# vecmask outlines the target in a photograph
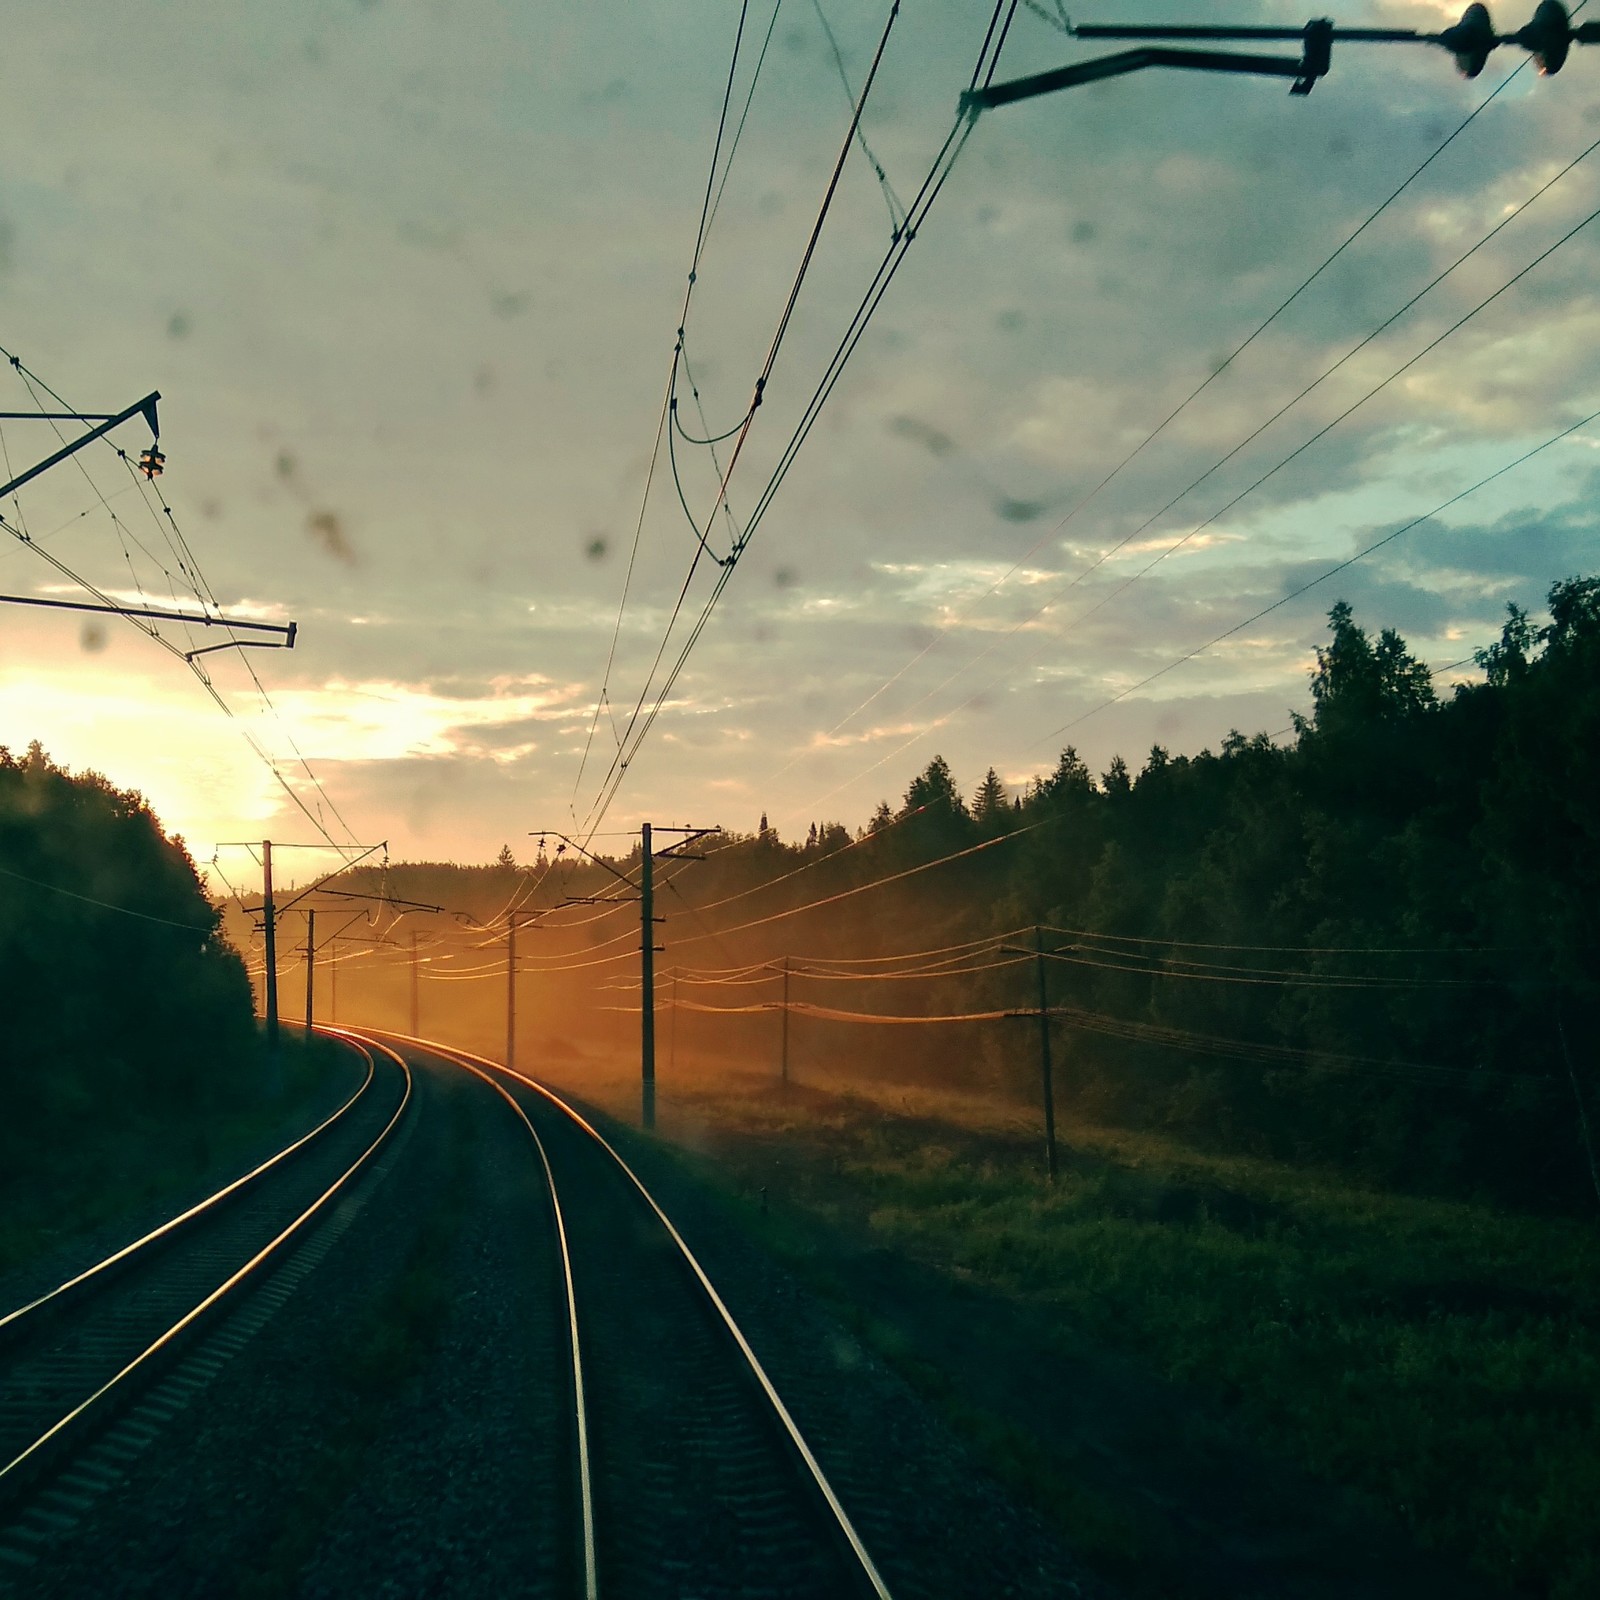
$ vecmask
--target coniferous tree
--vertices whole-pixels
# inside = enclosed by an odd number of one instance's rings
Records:
[[[1000,831],[1008,822],[1011,812],[1005,787],[992,765],[973,795],[972,814],[981,831],[990,834]]]

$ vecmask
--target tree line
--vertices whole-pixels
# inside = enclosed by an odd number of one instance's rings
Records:
[[[92,773],[73,774],[51,761],[36,741],[21,758],[0,746],[0,1073],[0,1171],[14,1179],[47,1164],[67,1162],[84,1122],[159,1117],[169,1108],[235,1104],[250,1088],[255,1039],[250,990],[240,955],[220,936],[219,919],[181,839],[166,836],[141,796]]]
[[[1511,606],[1498,642],[1477,654],[1483,678],[1440,695],[1427,668],[1392,628],[1372,633],[1340,602],[1309,680],[1310,704],[1285,741],[1237,732],[1194,756],[1152,747],[1137,768],[1118,756],[1097,776],[1070,746],[1051,770],[1012,793],[991,767],[967,799],[941,756],[857,828],[819,819],[793,844],[768,827],[704,843],[700,862],[660,866],[661,973],[808,953],[870,957],[1041,924],[1047,931],[1051,1003],[1122,1029],[1117,1039],[1062,1019],[1063,1095],[1090,1116],[1175,1130],[1212,1146],[1337,1165],[1391,1184],[1592,1208],[1600,1191],[1586,1143],[1586,1124],[1600,1125],[1595,1096],[1600,928],[1600,577],[1556,582],[1544,623]],[[569,896],[616,893],[615,879],[549,843],[523,868],[507,849],[491,868],[392,867],[392,892],[469,908],[485,919],[509,901],[549,910]],[[1025,1085],[1029,1054],[1021,1032],[854,1029],[819,1046],[878,1069],[960,1075],[979,1066]],[[1018,973],[1008,970],[930,986],[860,983],[848,992],[859,1009],[957,1011],[1033,1004]],[[543,952],[614,948],[628,915],[555,914]],[[625,965],[576,969],[533,991],[567,1027],[592,981],[612,982]],[[767,1023],[737,1019],[692,1025],[745,1050]],[[637,874],[637,849],[609,864]],[[848,890],[886,878],[897,882],[855,897]]]

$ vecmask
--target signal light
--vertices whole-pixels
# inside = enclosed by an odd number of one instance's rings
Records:
[[[158,444],[153,442],[151,446],[143,451],[139,459],[138,466],[149,481],[161,475],[166,461],[166,456],[160,450]]]

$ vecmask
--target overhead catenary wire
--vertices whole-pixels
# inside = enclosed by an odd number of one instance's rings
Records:
[[[970,129],[970,123],[956,123],[910,211],[913,219],[889,249],[831,360],[741,536],[736,552],[742,555],[857,346],[925,216],[951,172],[964,144],[963,127]],[[633,730],[645,700],[650,697],[654,676],[687,591],[687,582],[629,725],[633,745],[624,758],[622,745],[589,816],[602,819],[620,787],[627,767],[650,732],[730,580],[736,561],[729,561],[720,572],[649,711]]]
[[[971,117],[958,116],[907,211],[907,220],[888,250],[810,401],[735,548],[735,558],[721,572],[651,708],[626,752],[622,745],[588,815],[595,826],[613,800],[630,763],[650,731],[725,588],[737,559],[749,542],[854,351],[927,214],[955,166],[973,126]],[[974,83],[987,65],[990,79],[999,60],[1000,44],[990,53],[998,7],[980,50]],[[663,653],[659,650],[628,726],[631,734],[650,691]],[[680,595],[665,637],[669,637],[684,599]],[[1001,35],[1000,45],[1015,13],[1014,2]],[[861,96],[863,105],[872,79],[871,74]]]
[[[1102,597],[1070,618],[1071,626],[1081,624],[1206,530],[1432,352],[1599,217],[1597,207],[1409,359],[1370,388],[1317,431]],[[911,709],[917,710],[1050,607],[1108,557],[1145,530],[1315,388],[1323,380],[1391,324],[1510,221],[1600,145],[1597,140],[1412,299],[1163,506],[1013,626],[921,697]],[[1006,668],[961,702],[946,711],[848,779],[798,809],[813,810],[896,757],[1002,682],[1014,668]],[[1036,656],[1046,645],[1042,644],[1030,654]]]
[[[966,615],[1005,586],[1045,544],[1055,540],[1084,508],[1094,501],[1264,334],[1388,211],[1530,63],[1525,59],[1512,69],[1357,226],[1208,373],[1094,484],[983,593],[970,602],[961,615]],[[842,730],[942,643],[945,635],[938,633],[828,731],[828,738]],[[800,757],[793,756],[769,776],[769,782],[790,769]],[[966,670],[994,648],[992,644],[960,670]],[[1126,541],[1101,556],[1096,565]],[[1582,0],[1573,13],[1583,9],[1588,0]],[[999,4],[990,25],[999,19]],[[978,76],[975,72],[971,87],[977,88]]]
[[[900,10],[900,0],[893,0],[868,73],[853,109],[850,124],[835,161],[785,303],[755,383],[750,405],[722,474],[715,501],[662,635],[662,639],[622,733],[618,746],[583,825],[591,831],[598,826],[627,769],[681,671],[681,661],[675,665],[636,741],[630,746],[702,557],[709,549],[704,539],[726,502],[728,490],[775,366],[839,187],[841,175]],[[749,537],[749,523],[722,566],[713,594],[719,596]],[[709,605],[691,630],[690,649],[709,615]]]
[[[883,165],[871,148],[858,121],[856,132],[860,149],[876,176],[889,213],[891,229],[896,231],[903,225],[905,214],[904,206],[896,193]],[[855,97],[840,46],[819,0],[811,0],[825,37],[847,100],[853,104]]]
[[[182,922],[104,900],[0,866],[0,874],[7,878],[90,906],[151,923],[191,932],[197,932],[211,935],[217,932],[216,922],[202,923]]]
[[[197,622],[221,614],[221,607],[178,523],[174,511],[153,481],[143,483],[124,450],[107,438],[98,441],[120,461],[152,517],[200,611]],[[281,771],[278,762],[240,722],[203,665],[162,635],[160,630],[122,612],[124,619],[184,662],[209,698],[237,726],[246,743],[290,800],[331,845],[345,850],[354,846],[337,844],[321,816],[312,810]],[[240,653],[263,706],[277,719],[303,773],[352,840],[356,837],[299,748],[245,652]],[[131,537],[167,580],[175,605],[177,580],[171,570],[143,546],[111,508],[107,497],[81,456],[70,458],[104,509],[119,539]],[[117,609],[114,599],[28,536],[25,530],[0,520],[0,524],[64,575],[105,604]],[[9,363],[42,413],[41,392],[75,415],[77,410],[11,350],[0,347],[0,357]],[[122,547],[138,594],[145,594],[125,543]],[[240,643],[232,628],[223,623],[232,643]],[[149,504],[152,493],[166,520]]]
[[[681,342],[674,349],[637,516],[623,587],[598,695],[578,767],[569,804],[576,820],[575,808],[602,709],[608,702],[610,680],[640,547],[648,504],[659,459],[663,433],[668,426]],[[700,259],[711,224],[713,193],[750,0],[742,0],[693,250],[678,321],[680,330],[686,323],[697,280]],[[776,6],[760,58],[765,59],[766,46],[776,20]],[[742,115],[734,143],[735,150],[745,124]],[[754,96],[755,76],[750,89]],[[734,150],[730,150],[730,167]]]
[[[1424,514],[1414,518],[1278,598],[1227,629],[1066,722],[1044,737],[1051,740],[1163,677],[1250,626],[1426,522],[1438,516],[1500,478],[1508,474],[1600,418],[1600,409],[1591,413],[1483,477]]]

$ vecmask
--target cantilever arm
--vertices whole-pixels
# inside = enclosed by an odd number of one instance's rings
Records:
[[[1032,97],[1154,67],[1180,68],[1301,79],[1306,69],[1301,59],[1218,51],[1203,51],[1154,46],[1137,48],[963,93],[959,102],[961,111],[974,113]]]
[[[159,392],[153,392],[118,414],[106,418],[97,426],[75,440],[70,442],[39,463],[0,486],[0,498],[10,494],[16,489],[133,417],[142,413],[154,436],[158,433],[157,416],[157,403],[160,398]]]
[[[1334,40],[1355,43],[1422,43],[1447,48],[1465,77],[1476,77],[1496,47],[1517,45],[1531,53],[1543,74],[1559,72],[1573,44],[1600,44],[1600,22],[1589,21],[1574,26],[1562,0],[1540,0],[1530,23],[1510,35],[1497,32],[1484,3],[1470,4],[1457,24],[1436,33],[1386,28],[1339,28],[1329,19],[1312,19],[1302,27],[1185,24],[1085,25],[1069,29],[1074,38],[1168,39],[1233,41],[1301,39],[1304,53],[1299,61],[1267,56],[1147,46],[964,93],[959,106],[967,115],[1039,95],[1153,67],[1169,67],[1292,78],[1291,95],[1304,96],[1329,71]]]
[[[275,647],[294,648],[298,623],[279,624],[164,608],[71,601],[0,593],[0,603],[147,619],[176,621],[207,627],[221,626],[236,630],[260,632],[281,635],[282,643]],[[211,649],[230,648],[231,644],[205,647]]]
[[[278,641],[246,639],[235,639],[197,648],[183,653],[186,662],[191,662],[201,655],[229,649],[242,649],[249,648],[294,649],[298,624],[290,623],[284,631],[286,636]]]

